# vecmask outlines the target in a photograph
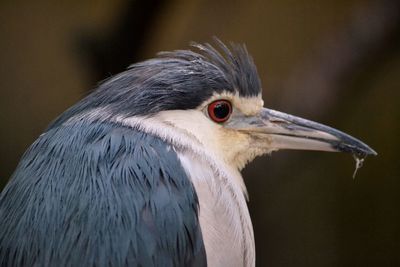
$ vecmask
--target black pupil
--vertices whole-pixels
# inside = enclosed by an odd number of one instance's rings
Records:
[[[219,119],[223,119],[227,117],[229,115],[230,109],[228,104],[224,102],[220,102],[222,103],[217,103],[214,108],[214,113],[215,117]]]

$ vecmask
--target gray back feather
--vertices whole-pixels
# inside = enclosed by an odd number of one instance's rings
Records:
[[[206,257],[198,219],[198,200],[193,187],[182,168],[175,152],[168,145],[158,138],[116,124],[106,123],[92,123],[81,121],[73,124],[64,125],[51,129],[41,136],[26,152],[11,180],[0,196],[0,266],[173,266],[206,266]]]

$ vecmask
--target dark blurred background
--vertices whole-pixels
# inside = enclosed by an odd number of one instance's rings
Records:
[[[83,1],[36,1],[2,0],[0,4],[0,187],[4,186],[26,148],[34,141],[50,121],[93,89],[99,81],[119,72],[131,63],[154,56],[157,51],[187,48],[190,41],[209,42],[214,34],[225,41],[246,43],[258,66],[263,85],[265,106],[331,125],[362,139],[378,152],[380,156],[368,158],[356,178],[351,178],[356,164],[351,156],[344,154],[296,151],[281,151],[259,158],[243,171],[250,195],[249,206],[254,225],[257,248],[257,266],[400,266],[400,166],[399,162],[400,136],[400,1],[362,1],[358,0],[306,1],[285,0],[253,1],[214,1],[210,0],[176,1],[157,0],[145,1],[109,0]]]

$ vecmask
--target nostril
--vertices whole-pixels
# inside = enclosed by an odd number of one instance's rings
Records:
[[[283,119],[279,118],[272,118],[271,117],[270,122],[277,124],[288,124],[289,122]]]

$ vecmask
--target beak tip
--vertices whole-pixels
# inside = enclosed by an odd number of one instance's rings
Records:
[[[375,150],[371,149],[370,151],[370,155],[377,156],[378,154]]]
[[[333,146],[335,146],[337,151],[350,153],[356,156],[357,157],[363,158],[370,155],[375,156],[379,155],[378,154],[377,152],[364,143],[356,139],[351,139],[350,142],[340,143]]]
[[[363,157],[371,155],[372,156],[377,156],[378,154],[375,150],[371,148],[367,145],[363,144],[365,145],[362,147],[358,147],[358,150],[356,147],[356,149],[353,153],[353,154],[357,154],[358,156]]]
[[[360,150],[362,151],[360,152],[366,156],[370,155],[375,156],[379,155],[378,154],[376,151],[364,143],[361,144],[363,145]]]

